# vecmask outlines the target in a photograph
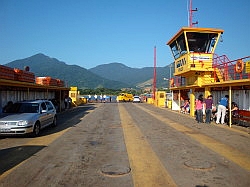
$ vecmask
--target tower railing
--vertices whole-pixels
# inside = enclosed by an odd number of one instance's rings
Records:
[[[213,74],[214,76],[215,82],[229,81],[234,80],[248,79],[250,78],[250,74],[246,69],[249,65],[246,63],[250,63],[250,56],[249,56],[231,61],[230,61],[226,55],[219,56],[215,54],[213,60],[213,64],[212,66],[214,70]],[[243,69],[237,70],[238,66],[238,63],[243,63],[239,65],[244,67],[241,68]],[[220,80],[219,77],[222,76],[223,80]],[[221,75],[217,74],[220,73]]]
[[[210,73],[212,73],[212,77],[211,78],[215,80],[212,82],[223,82],[237,80],[250,79],[250,56],[245,57],[241,58],[231,61],[229,59],[226,55],[219,56],[215,54],[214,55],[212,65],[213,71]],[[175,76],[171,78],[170,88],[171,87],[175,87],[192,86],[187,82],[185,77],[177,76]],[[242,69],[238,70],[237,69],[239,65],[238,63],[242,63],[240,64],[241,66],[243,62],[243,66],[239,67]]]

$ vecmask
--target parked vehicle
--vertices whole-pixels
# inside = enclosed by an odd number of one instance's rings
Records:
[[[134,96],[133,99],[133,103],[140,103],[141,102],[141,98],[138,96]]]
[[[122,93],[118,95],[117,98],[117,102],[132,102],[133,100],[133,95],[129,93]]]
[[[0,118],[0,135],[7,135],[28,134],[32,134],[33,136],[37,136],[40,134],[40,130],[50,125],[55,126],[57,125],[57,119],[56,110],[54,106],[51,101],[45,100],[34,100],[32,101],[25,101],[14,103],[8,112],[8,115],[2,118]]]

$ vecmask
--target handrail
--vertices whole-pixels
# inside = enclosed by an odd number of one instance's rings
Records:
[[[218,56],[219,55],[214,55],[213,64],[214,71],[214,75],[216,75],[216,68],[221,72],[225,73],[224,74],[224,81],[237,80],[245,79],[249,79],[250,77],[250,73],[247,73],[246,70],[246,65],[241,72],[236,72],[236,63],[240,60],[242,60],[245,64],[245,62],[250,60],[250,56],[245,57],[241,58],[231,61],[228,59],[226,55]],[[215,76],[214,78],[216,78]]]
[[[234,60],[231,61],[226,55],[219,56],[216,54],[214,54],[213,59],[212,65],[213,71],[212,75],[214,79],[214,82],[220,82],[236,80],[250,79],[250,75],[249,71],[247,74],[246,69],[246,65],[244,65],[244,67],[242,71],[241,72],[237,72],[236,69],[236,63],[240,60],[241,60],[245,63],[250,61],[250,56],[248,56]],[[169,86],[173,87],[188,86],[188,84],[184,77],[178,76],[173,76],[172,79],[174,84]]]

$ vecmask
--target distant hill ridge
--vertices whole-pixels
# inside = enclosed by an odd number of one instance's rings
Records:
[[[132,85],[136,87],[142,87],[139,85],[143,85],[144,82],[153,82],[153,67],[135,68],[131,68],[120,63],[114,62],[114,63],[99,65],[93,68],[92,68],[88,70],[98,75],[108,79],[111,80],[115,80]],[[164,66],[166,67],[158,67],[156,68],[157,76],[157,87],[168,87],[168,82],[163,78],[169,78],[170,76],[170,71],[168,66]]]
[[[98,75],[101,75],[106,78],[111,80],[115,80],[133,85],[135,85],[142,82],[147,81],[147,80],[152,78],[153,74],[153,72],[152,68],[132,68],[128,67],[123,64],[119,63],[109,63],[111,64],[106,64],[97,66],[94,68],[88,69],[92,72]]]
[[[142,83],[152,79],[153,75],[153,67],[137,68],[131,68],[121,63],[115,62],[109,64],[105,64],[97,66],[88,70],[84,68],[77,65],[69,65],[64,62],[60,61],[55,58],[52,58],[41,53],[39,53],[30,57],[10,62],[4,65],[6,66],[14,68],[24,69],[25,66],[29,66],[31,72],[35,73],[35,76],[41,77],[48,76],[66,81],[67,86],[76,86],[82,89],[89,88],[93,89],[103,87],[113,89],[129,88],[133,87],[135,88]],[[168,70],[167,66],[162,68],[157,68],[157,78],[160,80],[164,77],[169,77]],[[158,85],[166,84],[164,81],[158,81]]]

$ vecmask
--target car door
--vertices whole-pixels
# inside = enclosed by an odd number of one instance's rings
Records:
[[[48,121],[49,119],[47,107],[45,102],[42,102],[40,106],[40,111],[41,109],[40,114],[40,118],[41,128],[45,128],[43,127],[47,126]]]
[[[46,101],[45,104],[46,102],[48,117],[48,124],[52,124],[53,122],[56,110],[50,101]]]

